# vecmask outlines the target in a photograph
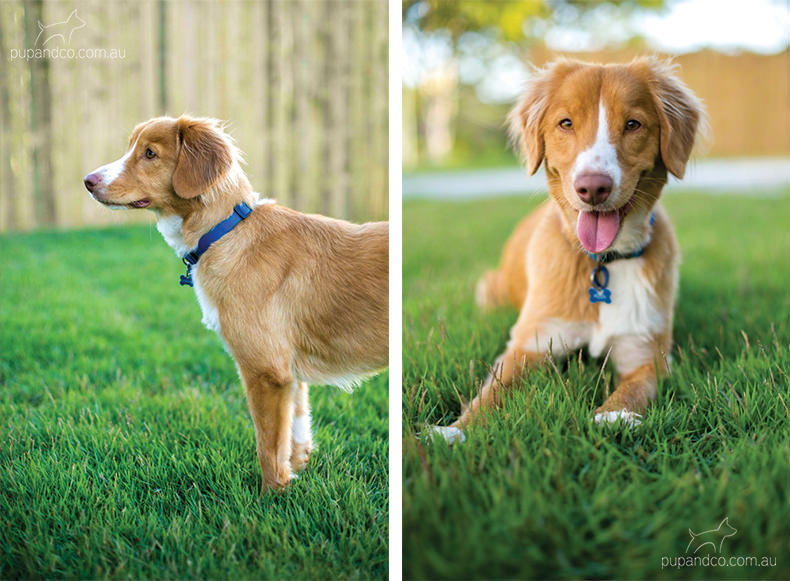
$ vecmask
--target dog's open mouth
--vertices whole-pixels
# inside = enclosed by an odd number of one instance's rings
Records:
[[[124,204],[112,201],[113,200],[105,199],[102,195],[95,193],[91,193],[91,197],[102,204],[115,209],[121,209],[125,207],[130,208],[145,208],[151,206],[151,200],[146,198],[134,201],[130,203]]]
[[[587,211],[579,211],[577,226],[577,237],[587,251],[594,254],[601,253],[611,246],[619,231],[621,222],[631,208],[633,200],[629,200],[626,204],[617,210],[605,212]]]

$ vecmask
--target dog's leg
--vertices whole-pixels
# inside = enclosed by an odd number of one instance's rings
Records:
[[[537,318],[531,315],[529,307],[525,306],[518,320],[511,330],[511,338],[505,351],[496,361],[493,370],[484,383],[479,393],[464,411],[459,419],[449,427],[460,430],[470,423],[482,422],[486,411],[497,405],[501,394],[509,389],[516,378],[526,369],[538,366],[546,361],[547,355],[562,356],[569,352],[579,348],[587,341],[592,324],[568,322],[559,318],[545,317]]]
[[[639,417],[655,397],[657,380],[655,367],[653,363],[648,363],[627,374],[618,376],[618,387],[595,412],[595,422],[613,422],[621,418],[627,423],[639,423]]]
[[[545,361],[548,353],[559,356],[579,347],[585,342],[588,330],[585,326],[567,325],[561,322],[543,321],[536,323],[522,311],[522,316],[511,331],[511,339],[505,352],[498,357],[491,373],[483,384],[478,394],[465,409],[457,421],[446,427],[435,426],[432,432],[440,435],[450,442],[464,441],[463,429],[471,423],[483,423],[487,412],[499,404],[501,395],[508,391],[517,377],[526,369],[538,366]]]
[[[292,436],[291,466],[295,472],[300,470],[306,465],[313,447],[311,429],[311,419],[309,403],[309,386],[303,382],[298,382],[295,386],[295,403]]]
[[[465,441],[463,429],[471,423],[483,424],[487,412],[499,405],[501,396],[510,389],[515,378],[526,368],[533,367],[545,360],[546,354],[528,351],[516,348],[508,347],[504,354],[498,357],[492,371],[486,379],[477,395],[463,411],[462,415],[453,423],[449,426],[435,426],[431,429],[433,434],[438,434],[450,443]]]
[[[514,379],[527,368],[535,366],[544,361],[546,356],[544,353],[533,352],[510,346],[504,353],[497,358],[492,371],[485,381],[478,394],[466,408],[458,420],[450,426],[454,428],[462,429],[471,423],[484,422],[486,412],[500,404],[502,394],[508,391],[512,385]]]
[[[665,358],[669,345],[667,340],[653,339],[647,340],[629,336],[620,338],[613,345],[611,356],[618,371],[617,388],[595,412],[595,422],[614,422],[620,419],[629,424],[636,425],[640,423],[639,419],[651,402],[655,399],[657,386],[657,371],[668,372],[668,367]]]
[[[255,427],[257,456],[261,467],[263,488],[282,488],[292,479],[291,464],[292,425],[294,408],[294,393],[296,382],[288,372],[274,367],[268,368],[248,369],[240,368],[250,410]]]

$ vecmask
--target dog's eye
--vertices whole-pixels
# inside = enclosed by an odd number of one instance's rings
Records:
[[[148,159],[152,159],[156,157],[156,153],[152,150],[153,149],[147,148],[145,152],[145,157]]]
[[[562,119],[559,123],[559,126],[564,129],[569,130],[573,128],[572,122],[570,119],[564,118],[566,119]]]
[[[636,120],[632,119],[626,122],[625,127],[626,131],[633,131],[641,127],[641,123]]]

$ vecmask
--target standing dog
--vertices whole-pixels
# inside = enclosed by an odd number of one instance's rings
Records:
[[[507,345],[478,394],[453,425],[433,429],[450,441],[463,440],[463,427],[481,419],[524,369],[541,363],[549,355],[559,356],[586,346],[595,358],[606,354],[618,369],[617,388],[595,412],[595,422],[619,420],[634,425],[656,394],[657,374],[668,371],[679,257],[677,242],[669,218],[658,202],[668,172],[681,179],[704,114],[700,101],[676,78],[670,65],[648,57],[625,65],[594,65],[564,59],[538,72],[510,117],[512,138],[519,148],[531,175],[545,162],[550,198],[521,223],[506,243],[499,269],[486,274],[477,287],[477,302],[484,307],[510,303],[521,310]]]
[[[114,209],[147,208],[158,214],[157,228],[188,266],[180,284],[194,286],[205,326],[219,334],[236,363],[243,382],[256,433],[257,451],[264,487],[284,487],[308,459],[312,446],[307,383],[332,384],[347,389],[388,365],[388,224],[384,222],[357,225],[316,215],[307,215],[279,206],[271,200],[259,200],[241,168],[239,152],[215,120],[184,117],[176,119],[162,116],[138,125],[132,133],[125,156],[88,174],[83,181],[94,199]]]

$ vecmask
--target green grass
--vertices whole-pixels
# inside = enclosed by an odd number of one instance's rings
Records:
[[[152,227],[139,226],[89,231],[3,236],[1,242],[0,301],[2,344],[0,410],[0,578],[381,578],[387,575],[388,499],[387,376],[381,375],[349,395],[331,387],[311,389],[316,449],[306,470],[285,492],[261,494],[252,423],[232,359],[225,353],[217,336],[200,325],[200,310],[192,290],[177,285],[183,266]]]
[[[414,436],[429,424],[446,424],[458,416],[459,396],[469,399],[504,345],[517,313],[510,308],[483,315],[473,304],[473,287],[481,272],[497,264],[502,245],[517,221],[541,200],[537,198],[517,197],[454,203],[408,201],[404,208],[404,313],[403,382],[404,462],[403,517],[404,577],[414,578],[790,578],[790,270],[790,197],[767,200],[686,193],[663,198],[674,222],[683,253],[678,307],[676,311],[673,375],[662,380],[658,399],[637,430],[593,426],[589,417],[613,382],[610,366],[602,372],[599,361],[574,355],[525,376],[484,429],[471,427],[466,443],[452,447],[443,442],[419,442]],[[775,567],[734,566],[674,568],[661,560],[686,556],[689,533],[715,529],[726,516],[738,532],[724,543],[721,557],[775,557]]]

